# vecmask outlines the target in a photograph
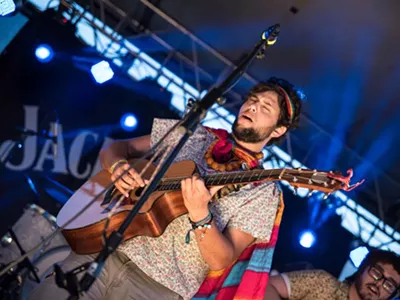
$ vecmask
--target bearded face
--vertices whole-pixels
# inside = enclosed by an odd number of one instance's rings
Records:
[[[237,140],[248,143],[258,143],[263,141],[267,139],[271,134],[274,128],[264,127],[259,128],[253,127],[245,127],[240,125],[239,126],[238,119],[236,119],[233,125],[233,133],[237,139]]]
[[[280,134],[275,132],[280,113],[280,108],[278,100],[278,95],[272,91],[269,91],[251,96],[247,100],[242,106],[238,115],[233,125],[233,133],[237,140],[248,143],[259,143],[264,141],[269,138],[278,137]]]
[[[400,284],[400,274],[389,264],[378,263],[374,265],[367,268],[355,281],[355,286],[357,293],[362,300],[385,300],[390,299],[393,294],[398,288]]]

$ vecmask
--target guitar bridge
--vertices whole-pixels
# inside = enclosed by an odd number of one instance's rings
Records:
[[[112,187],[107,191],[101,204],[100,204],[101,206],[108,205],[112,200],[115,194],[116,191],[117,193],[117,190],[115,186]]]
[[[102,202],[100,205],[100,206],[104,206],[109,205],[112,201],[114,199],[122,195],[115,187],[114,185],[113,187],[109,189],[106,193]],[[134,200],[130,198],[126,198],[123,203],[123,205],[134,205],[137,201]],[[139,197],[143,191],[145,189],[141,187],[134,190],[134,197]]]

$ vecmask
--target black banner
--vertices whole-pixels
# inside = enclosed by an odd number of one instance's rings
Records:
[[[73,28],[58,23],[48,18],[28,22],[0,57],[0,86],[1,94],[0,127],[0,149],[1,169],[0,198],[1,216],[0,221],[1,235],[19,217],[24,206],[29,203],[36,203],[55,214],[68,197],[70,191],[74,191],[90,177],[101,169],[98,153],[100,149],[114,139],[125,138],[149,134],[154,117],[169,118],[179,118],[169,107],[171,94],[160,89],[156,82],[148,80],[135,82],[114,68],[115,75],[112,80],[101,85],[97,84],[90,73],[90,67],[101,60],[93,50],[84,45],[75,37]],[[35,56],[35,50],[38,45],[44,43],[50,45],[55,53],[53,61],[45,64],[39,62]],[[138,120],[138,128],[132,132],[124,132],[120,126],[120,119],[123,114],[129,112],[135,114]],[[36,136],[23,137],[22,130],[42,133],[51,132],[58,118],[56,150],[52,140]]]

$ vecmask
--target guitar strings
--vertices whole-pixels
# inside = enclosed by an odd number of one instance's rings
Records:
[[[4,275],[7,271],[16,266],[29,256],[34,254],[42,250],[44,246],[48,243],[67,226],[77,219],[79,217],[91,206],[108,190],[119,180],[133,168],[136,164],[134,163],[126,170],[100,192],[87,204],[77,213],[73,216],[62,226],[57,228],[54,232],[50,234],[46,237],[42,239],[42,241],[32,248],[19,258],[11,262],[0,270],[0,276]],[[184,119],[178,121],[175,125],[171,127],[165,135],[145,154],[138,158],[138,160],[147,158],[149,156],[159,147],[164,143],[169,135],[177,128],[183,124]]]
[[[125,197],[126,196],[122,195],[121,196],[117,202],[108,214],[102,235],[103,239],[103,245],[105,245],[107,231],[111,218],[115,213],[115,212],[125,198]],[[160,148],[151,158],[146,166],[139,174],[141,177],[148,168],[158,157],[162,151],[164,151],[163,155],[160,157],[161,161],[165,158],[172,146],[168,146],[164,148]],[[149,180],[152,181],[158,169],[158,165]],[[145,192],[148,187],[148,185],[146,185],[145,189],[142,191]]]
[[[67,226],[77,219],[79,217],[91,206],[108,190],[119,180],[135,166],[135,162],[126,170],[106,187],[100,192],[87,204],[77,213],[73,216],[62,226],[57,228],[54,232],[50,234],[35,246],[33,247],[23,255],[19,258],[10,263],[2,269],[0,271],[0,276],[4,275],[7,271],[16,266],[26,258],[31,255],[39,251],[48,243]],[[184,118],[175,124],[149,151],[137,159],[144,159],[149,156],[161,145],[162,145],[168,136],[177,128],[183,124]],[[298,176],[298,178],[309,179],[309,178]],[[295,176],[291,174],[286,174],[289,175]],[[308,170],[302,170],[305,172]],[[271,168],[271,173],[273,170]],[[181,178],[183,179],[187,177]]]
[[[105,220],[104,228],[102,232],[102,240],[104,246],[107,237],[107,233],[109,225],[111,218],[119,207],[122,202],[125,198],[125,196],[121,194],[118,201],[117,202],[111,209],[107,215],[107,217]],[[142,169],[140,173],[138,175],[143,176],[146,171],[149,167],[165,148],[160,147],[154,154],[146,165],[146,167]]]
[[[282,171],[282,169],[267,169],[261,170],[263,169],[258,169],[256,170],[246,171],[234,172],[226,173],[220,174],[222,173],[206,175],[207,179],[209,179],[212,177],[224,177],[228,176],[228,177],[235,174],[239,174],[245,176],[247,175],[251,177],[256,175],[252,175],[252,174],[260,172],[262,177],[264,172],[269,171],[271,173],[267,176],[271,176],[272,173],[276,171],[279,175]],[[172,177],[166,178],[162,180],[160,186],[163,185],[168,184],[169,181],[180,181],[186,178],[188,178],[191,176],[182,176],[178,177]],[[295,175],[285,171],[283,174],[285,175],[289,175],[298,178],[305,179],[311,179],[308,177],[304,177],[300,175]],[[311,170],[307,170],[307,171],[303,170],[302,172],[312,173],[316,173],[315,172]],[[287,170],[291,171],[291,169],[284,169]],[[297,173],[300,174],[302,173]],[[217,179],[212,179],[215,180]]]
[[[107,215],[107,219],[106,217],[105,222],[104,228],[102,232],[102,242],[104,246],[106,241],[107,236],[106,236],[111,218],[115,213],[115,211],[119,206],[124,199],[125,197],[124,195],[120,195],[119,199],[117,202]]]
[[[223,184],[226,184],[228,180],[236,180],[238,175],[242,177],[240,180],[243,180],[243,178],[248,177],[250,179],[255,176],[259,177],[264,176],[264,172],[265,172],[269,171],[270,172],[265,179],[267,179],[271,177],[273,172],[277,170],[273,169],[269,170],[258,170],[260,169],[252,171],[230,172],[232,173],[216,174],[206,175],[204,180],[208,183],[208,182],[213,183],[217,180],[219,179],[218,184],[222,184],[222,180],[226,180]],[[173,177],[167,178],[163,180],[159,187],[163,187],[168,188],[172,187],[178,184],[180,184],[180,181],[184,179],[188,178],[191,176],[187,176],[183,177]],[[260,174],[255,174],[257,173],[262,173]],[[260,177],[259,180],[261,180]]]
[[[236,176],[240,175],[243,177],[239,179],[242,180],[247,176],[248,181],[252,181],[252,177],[258,176],[260,181],[265,180],[271,178],[272,174],[277,171],[282,172],[276,169],[269,170],[257,170],[241,172],[235,172],[223,174],[215,174],[204,176],[207,177],[205,181],[212,184],[219,179],[218,184],[226,184],[230,180],[236,181]],[[177,189],[180,185],[180,181],[189,177],[188,176],[184,177],[173,177],[167,178],[161,181],[161,184],[158,185],[159,190],[172,190]],[[296,174],[296,175],[292,174],[289,172],[283,172],[281,177],[288,176],[305,181],[312,180],[310,177],[305,177],[301,175]],[[303,170],[303,172],[308,173],[315,173],[315,171],[308,171]],[[264,173],[267,171],[271,171],[266,177]],[[337,180],[331,179],[335,182]],[[260,172],[262,174],[256,174]],[[262,179],[259,177],[265,177]],[[284,178],[279,180],[285,180]],[[224,180],[226,182],[220,182]],[[326,183],[326,180],[322,181]],[[284,170],[289,170],[288,168]],[[215,178],[211,177],[215,176]]]

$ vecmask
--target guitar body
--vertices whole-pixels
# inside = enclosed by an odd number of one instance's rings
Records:
[[[124,197],[116,189],[110,189],[82,213],[85,207],[102,191],[111,184],[110,174],[106,171],[102,171],[89,179],[79,190],[77,190],[60,211],[57,217],[57,225],[64,228],[62,232],[73,251],[79,254],[90,254],[98,252],[103,248],[103,233],[111,210],[116,207],[108,222],[106,236],[118,229],[138,200],[143,189],[138,188],[131,191],[129,198]],[[164,232],[166,228],[174,219],[188,212],[184,205],[179,183],[183,178],[190,177],[196,172],[196,164],[192,161],[183,161],[172,164],[158,184],[156,190],[152,193],[133,220],[124,234],[124,241],[137,236],[159,237]],[[284,169],[267,170],[259,169],[237,172],[214,174],[203,176],[206,187],[225,185],[229,184],[281,180],[285,180],[292,186],[296,188],[304,188],[322,191],[327,195],[339,189],[350,190],[361,184],[361,182],[351,186],[349,184],[353,171],[348,169],[348,177],[343,176],[339,173],[300,169]],[[135,168],[139,173],[146,168],[148,160],[135,161]],[[150,179],[156,167],[151,164],[142,175],[143,179]],[[69,225],[63,226],[80,213]],[[123,200],[117,208],[116,203],[121,199]]]
[[[137,236],[143,236],[158,237],[163,233],[170,222],[182,215],[187,213],[187,209],[184,205],[182,195],[180,190],[173,191],[157,191],[153,192],[137,214],[124,234],[124,241]],[[120,198],[121,194],[117,191],[114,196],[107,200],[110,202],[104,204],[107,194],[105,193],[82,214],[64,229],[62,233],[73,251],[78,254],[90,254],[98,252],[102,249],[103,245],[102,235],[104,230],[109,212]],[[78,190],[73,195],[63,207],[60,211],[57,217],[57,225],[61,227],[84,208],[99,193],[111,183],[110,175],[107,171],[103,170],[91,178]],[[107,236],[113,231],[118,229],[137,201],[139,196],[139,189],[134,189],[130,194],[130,200],[126,197],[111,217],[108,225]],[[195,173],[196,167],[194,161],[183,161],[175,163],[170,166],[163,178],[189,177]],[[155,168],[154,164],[149,166],[142,178],[149,179]],[[139,172],[146,166],[147,162],[145,159],[137,162],[135,169]]]

